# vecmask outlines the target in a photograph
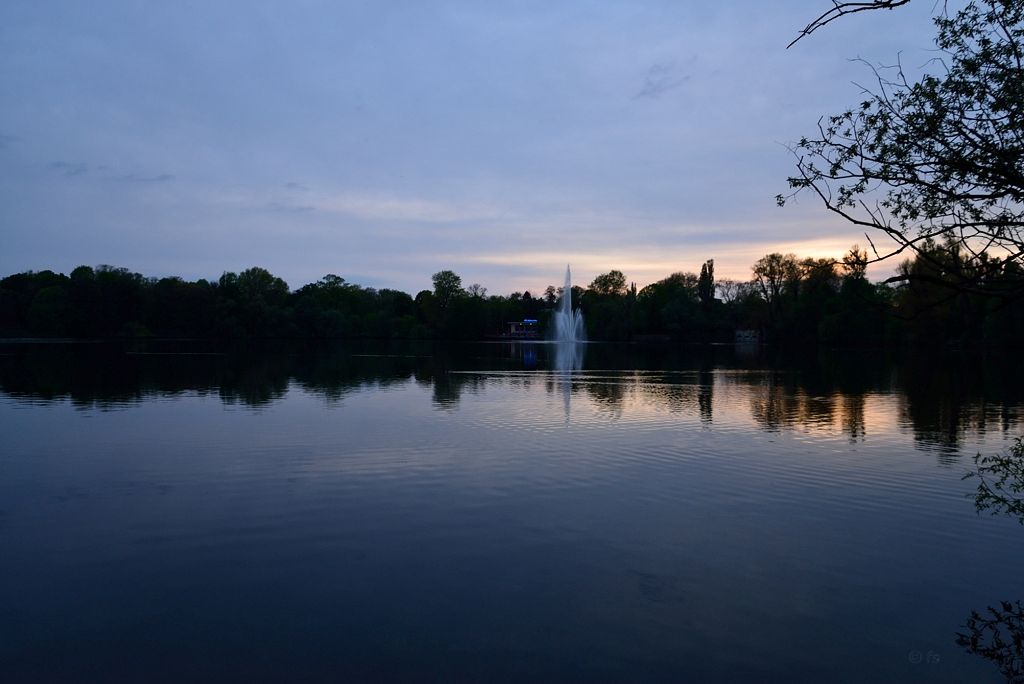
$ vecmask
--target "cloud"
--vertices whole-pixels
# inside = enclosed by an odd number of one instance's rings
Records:
[[[367,220],[386,221],[408,221],[434,223],[457,223],[492,219],[502,214],[497,208],[479,205],[468,201],[449,201],[399,197],[394,195],[380,193],[361,195],[339,195],[328,197],[317,203],[317,208],[324,211],[345,214]]]
[[[642,88],[634,95],[632,99],[654,99],[690,80],[691,76],[678,74],[674,63],[654,64],[648,70]]]
[[[151,176],[146,176],[134,173],[131,173],[117,177],[116,180],[127,182],[155,183],[171,181],[176,177],[172,174],[163,173]]]
[[[778,210],[771,200],[792,173],[791,159],[772,141],[798,139],[824,113],[845,108],[850,98],[849,45],[878,58],[931,41],[930,2],[880,21],[837,23],[827,39],[785,51],[793,27],[806,24],[804,3],[780,3],[777,12],[759,14],[756,3],[506,3],[447,2],[443,12],[419,2],[397,14],[380,3],[301,4],[270,23],[240,0],[189,7],[175,2],[120,14],[118,23],[73,1],[61,12],[30,2],[6,23],[10,61],[30,67],[0,73],[5,104],[0,131],[0,185],[9,249],[0,250],[0,272],[114,259],[140,270],[202,275],[261,262],[291,281],[304,282],[331,270],[376,286],[429,287],[429,273],[449,266],[498,293],[559,281],[568,260],[582,281],[613,268],[626,268],[638,284],[715,259],[719,273],[747,277],[752,261],[773,250],[832,254],[863,238],[811,204]],[[266,60],[266,45],[280,45],[288,60]],[[838,244],[804,242],[836,234]],[[260,64],[261,79],[250,78],[253,63]]]
[[[308,205],[299,205],[287,203],[276,202],[272,202],[266,205],[266,210],[273,212],[296,214],[303,213],[307,213],[315,211],[316,207]]]
[[[109,168],[104,165],[93,165],[83,162],[55,161],[48,165],[49,169],[66,177],[84,176],[93,171],[105,171]],[[159,183],[171,181],[176,177],[172,174],[164,173],[149,175],[145,175],[138,173],[132,172],[115,176],[108,176],[107,179],[121,182],[140,183]]]
[[[84,162],[55,161],[48,165],[51,170],[66,177],[83,176],[88,174],[93,170],[102,171],[107,169],[105,165],[93,166]],[[121,182],[140,183],[158,183],[171,181],[176,177],[172,174],[164,173],[149,175],[145,175],[133,172],[117,176],[109,177],[109,179]]]
[[[76,162],[56,161],[49,164],[50,169],[66,177],[80,176],[89,173],[89,165],[82,162]]]

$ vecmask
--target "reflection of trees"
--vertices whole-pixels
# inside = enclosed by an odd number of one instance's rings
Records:
[[[801,428],[809,430],[839,430],[852,441],[863,440],[866,433],[866,399],[863,393],[844,393],[835,389],[815,388],[820,393],[810,394],[797,378],[772,375],[760,379],[752,385],[751,400],[751,414],[755,421],[767,431],[777,431],[789,428]]]
[[[473,394],[479,393],[486,380],[484,376],[474,373],[440,372],[433,377],[433,402],[436,408],[449,409],[457,406],[464,391],[468,391]]]
[[[368,355],[354,354],[347,350],[326,350],[314,348],[294,355],[289,365],[290,372],[295,381],[304,389],[332,401],[337,401],[361,386],[370,385],[381,387],[407,382],[411,376],[416,375],[419,382],[421,374],[428,385],[434,375],[423,359],[411,354]]]
[[[437,408],[450,409],[456,407],[460,401],[462,387],[460,376],[454,376],[446,373],[434,377],[432,388],[432,402]]]
[[[582,391],[590,398],[595,407],[613,417],[620,417],[628,405],[638,403],[652,404],[666,409],[670,412],[699,416],[702,423],[710,424],[712,420],[714,391],[714,374],[710,369],[693,374],[687,374],[681,379],[677,374],[669,374],[594,372],[577,375],[554,375],[548,384],[549,393],[560,387],[567,397],[571,385],[574,392]]]
[[[265,406],[283,397],[287,391],[290,377],[287,358],[260,355],[254,358],[224,358],[219,366],[216,381],[219,387],[219,395],[224,404],[240,404],[251,407]],[[158,385],[149,389],[156,392],[161,392]]]
[[[1019,601],[1014,602],[1002,601],[998,607],[988,606],[984,612],[973,611],[962,628],[966,631],[956,633],[956,643],[971,653],[992,661],[998,668],[1001,674],[1011,683],[1024,681],[1024,605]]]
[[[979,482],[975,494],[975,505],[978,512],[987,512],[993,515],[1007,515],[1015,518],[1024,526],[1024,438],[1017,438],[1007,452],[988,456],[975,455],[975,470],[967,474],[965,478],[977,478]]]
[[[586,380],[584,386],[587,393],[597,407],[606,411],[613,417],[618,418],[622,415],[627,389],[627,385],[623,378],[603,378],[602,379]]]
[[[1020,422],[1020,416],[1012,407],[1021,401],[1021,389],[1024,385],[1024,368],[1013,359],[997,355],[971,354],[953,355],[915,354],[897,367],[896,373],[906,419],[913,429],[916,441],[938,450],[950,459],[958,457],[963,437],[972,433],[980,435],[993,431],[1008,433]]]
[[[783,427],[792,426],[792,417],[795,412],[792,407],[796,400],[795,395],[785,389],[772,384],[753,388],[750,408],[753,419],[767,431],[776,432]]]
[[[962,421],[966,418],[963,397],[965,390],[960,379],[947,377],[940,373],[923,377],[919,377],[906,383],[905,404],[905,411],[910,423],[914,428],[915,439],[948,454],[956,454],[959,450],[960,439],[963,431]]]
[[[780,379],[777,375],[773,374],[768,376],[759,378],[756,383],[751,385],[750,411],[753,418],[766,431],[776,432],[783,428],[794,425],[797,412],[797,406],[800,400],[794,387],[780,384]]]
[[[199,354],[186,357],[144,354],[105,345],[47,345],[30,347],[0,359],[0,390],[15,398],[43,402],[69,400],[75,407],[93,407],[104,410],[139,402],[151,395],[171,396],[187,391],[194,391],[202,394],[219,392],[222,378],[232,376],[225,366],[225,359],[215,354]]]
[[[955,459],[965,434],[1015,430],[1020,424],[1024,367],[993,357],[914,357],[902,362],[851,353],[790,357],[780,354],[758,360],[758,366],[776,369],[765,372],[744,368],[746,362],[716,347],[689,351],[660,347],[570,344],[564,355],[552,344],[447,344],[374,341],[339,345],[308,343],[231,346],[205,342],[189,344],[159,342],[92,345],[9,345],[0,359],[0,392],[33,401],[69,400],[79,407],[111,408],[141,401],[150,396],[172,396],[185,391],[218,396],[225,402],[258,408],[278,400],[292,386],[336,402],[362,387],[414,382],[431,391],[436,408],[454,408],[467,391],[476,391],[485,379],[471,373],[454,373],[452,369],[520,372],[505,383],[527,382],[521,372],[534,364],[533,353],[554,371],[549,380],[567,400],[574,391],[588,394],[596,405],[620,414],[633,399],[711,422],[716,392],[739,389],[755,422],[764,430],[840,430],[852,440],[863,439],[872,417],[868,393],[895,395],[916,440]],[[629,375],[577,373],[585,362],[593,368],[637,369]]]
[[[869,353],[821,349],[817,354],[798,357],[784,357],[776,361],[784,368],[793,370],[785,376],[787,390],[796,395],[783,413],[783,425],[798,426],[808,429],[838,429],[852,441],[863,439],[866,432],[866,395],[872,391],[886,393],[893,392],[893,369],[897,364],[888,354],[875,351]]]
[[[865,422],[865,398],[863,394],[855,395],[843,395],[841,398],[842,402],[843,430],[848,435],[851,442],[863,441],[866,433]]]
[[[962,627],[964,631],[956,633],[956,643],[970,652],[992,661],[1009,682],[1024,682],[1024,605],[1020,602],[1001,601],[997,607],[989,606],[983,611],[973,611]],[[1015,518],[1024,526],[1024,438],[1016,438],[1008,452],[991,456],[976,455],[975,470],[966,476],[977,478],[979,482],[975,495],[975,506],[978,513],[987,512],[993,515],[1005,515]]]
[[[901,419],[912,428],[915,441],[941,453],[944,459],[958,458],[964,435],[973,434],[981,436],[990,431],[1009,432],[1020,426],[1024,367],[1003,355],[916,353],[900,359],[854,353],[837,354],[822,352],[817,357],[799,358],[784,356],[764,360],[764,365],[781,369],[766,375],[739,376],[751,386],[751,415],[764,429],[775,431],[792,427],[815,428],[835,425],[852,439],[863,438],[871,416],[867,415],[866,396],[870,393],[893,394],[899,399]]]
[[[435,364],[431,356],[410,354],[377,354],[370,356],[354,354],[352,348],[336,349],[315,346],[251,348],[216,351],[198,350],[181,345],[159,345],[148,351],[126,350],[119,345],[49,345],[20,348],[16,354],[0,357],[0,390],[17,399],[36,401],[70,400],[75,406],[105,409],[137,403],[151,397],[193,392],[218,396],[224,403],[256,407],[267,405],[284,396],[291,382],[308,391],[334,401],[362,386],[407,382],[415,372],[418,380],[432,384],[444,369],[444,363]]]
[[[713,412],[713,394],[714,376],[709,370],[705,369],[700,372],[699,377],[698,402],[701,422],[707,425],[712,424]]]
[[[641,385],[643,396],[651,398],[656,402],[674,413],[690,414],[701,413],[702,409],[701,398],[701,385],[686,383],[678,383],[652,382]]]

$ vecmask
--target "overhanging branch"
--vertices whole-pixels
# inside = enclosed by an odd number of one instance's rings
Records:
[[[787,49],[795,44],[802,38],[812,33],[816,30],[844,16],[861,12],[882,9],[893,9],[909,3],[911,0],[872,0],[860,2],[840,2],[833,0],[833,7],[816,18],[800,31],[798,36],[787,45]]]

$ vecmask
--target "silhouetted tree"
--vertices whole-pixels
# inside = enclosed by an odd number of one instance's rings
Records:
[[[461,279],[457,274],[450,270],[444,270],[433,274],[432,279],[434,290],[434,295],[440,308],[445,310],[453,299],[463,294],[462,283]]]
[[[754,279],[774,318],[778,315],[781,305],[781,298],[785,289],[790,288],[796,283],[799,277],[799,267],[795,255],[791,254],[783,255],[779,253],[772,253],[761,258],[752,267]]]
[[[702,266],[698,282],[698,295],[702,304],[707,308],[715,298],[714,260],[709,258]]]
[[[599,295],[620,295],[625,294],[626,286],[626,279],[623,273],[617,270],[613,270],[608,273],[596,276],[588,288]]]
[[[678,272],[673,274],[642,289],[637,296],[637,303],[641,311],[640,320],[645,323],[646,329],[652,333],[680,335],[694,330],[694,321],[699,308],[698,284],[699,278],[695,274]]]
[[[549,306],[553,306],[556,302],[560,296],[560,291],[556,289],[554,285],[548,285],[544,292],[544,299],[545,303]]]
[[[844,272],[848,277],[860,279],[866,278],[866,270],[868,262],[868,255],[866,251],[861,249],[860,246],[855,244],[844,256],[842,260]]]
[[[236,281],[238,290],[241,297],[248,302],[260,302],[270,305],[280,305],[284,303],[289,293],[289,289],[286,283],[280,278],[274,276],[264,268],[258,267],[252,267],[239,273]]]
[[[793,189],[813,191],[829,210],[857,225],[876,230],[894,240],[895,248],[874,252],[875,262],[907,251],[943,270],[941,275],[922,269],[901,272],[892,282],[929,278],[942,287],[1000,297],[1016,297],[1024,294],[1024,281],[1006,274],[1018,272],[1024,258],[1024,3],[1020,0],[978,0],[951,16],[936,16],[939,75],[929,74],[912,83],[897,64],[890,78],[877,71],[878,92],[868,93],[859,105],[820,123],[817,136],[802,139],[795,148],[798,174],[788,180]],[[961,254],[977,259],[986,251],[991,255],[966,271],[954,268]],[[953,259],[943,259],[939,251],[957,250]]]
[[[535,318],[545,327],[560,291],[550,286],[541,300],[528,292],[489,297],[481,285],[463,291],[457,276],[439,278],[440,293],[450,298],[443,309],[437,293],[425,289],[414,298],[401,291],[360,287],[332,273],[291,293],[284,281],[258,266],[239,273],[225,272],[215,284],[203,279],[192,282],[177,277],[147,278],[126,269],[103,266],[74,268],[70,277],[49,271],[14,274],[0,280],[0,334],[7,336],[180,337],[431,338],[476,339],[500,332],[508,321]],[[909,279],[897,287],[867,281],[862,253],[855,247],[841,260],[799,259],[793,255],[768,255],[755,264],[752,282],[713,281],[712,260],[706,261],[702,274],[676,273],[643,288],[625,287],[625,276],[616,270],[599,277],[593,289],[573,288],[574,303],[584,310],[591,339],[626,340],[638,334],[670,337],[688,341],[729,341],[737,328],[761,329],[778,341],[823,342],[836,345],[893,343],[900,340],[935,345],[1016,344],[1024,334],[1024,301],[1006,303],[977,293],[947,290],[934,282],[954,271],[965,272],[985,267],[987,255],[971,256],[947,247],[928,259],[915,258],[902,265],[900,271],[929,277]],[[981,280],[982,287],[1001,288],[999,280]]]
[[[733,279],[720,279],[715,282],[716,292],[721,300],[726,303],[730,303],[738,298],[741,284]]]

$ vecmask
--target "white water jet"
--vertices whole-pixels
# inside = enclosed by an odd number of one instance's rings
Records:
[[[558,309],[554,314],[554,341],[562,343],[586,342],[586,334],[582,311],[572,309],[572,291],[570,267],[567,265],[564,285],[560,304]]]

